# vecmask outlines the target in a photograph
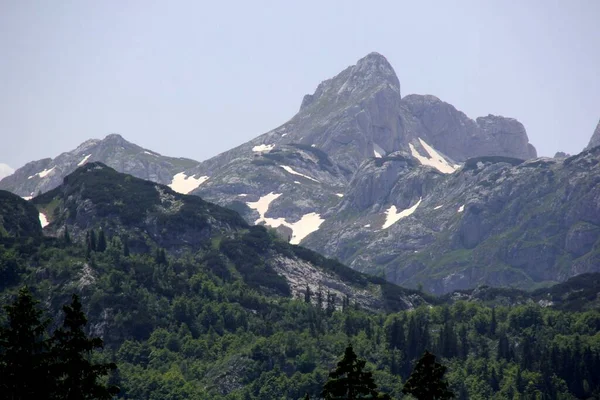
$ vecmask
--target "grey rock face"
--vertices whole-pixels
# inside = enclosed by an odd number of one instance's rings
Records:
[[[431,145],[454,160],[461,162],[473,157],[495,155],[526,159],[535,158],[537,154],[535,148],[529,144],[527,135],[524,126],[514,119],[490,115],[472,120],[453,106],[431,95],[409,95],[402,99],[402,103],[418,121],[419,125],[415,128],[417,135],[425,140]]]
[[[586,149],[587,150],[597,146],[600,146],[600,121],[599,121],[597,126],[590,141],[587,146]]]
[[[422,166],[396,170],[394,183],[390,184],[386,173],[390,165],[361,168],[352,181],[368,182],[372,188],[383,188],[375,203],[364,197],[348,194],[338,206],[327,213],[328,218],[317,232],[307,238],[305,245],[329,256],[334,256],[356,269],[367,272],[385,274],[387,279],[405,286],[415,286],[419,283],[436,294],[486,284],[497,286],[510,285],[528,289],[537,283],[562,281],[581,272],[600,272],[600,146],[590,151],[567,159],[540,158],[528,161],[498,157],[485,157],[469,160],[454,174],[438,174]],[[392,205],[401,210],[407,210],[417,205],[413,212],[386,228],[387,212]]]
[[[99,161],[119,171],[144,179],[165,184],[171,183],[174,175],[199,163],[195,161],[183,158],[166,157],[136,145],[127,141],[118,134],[110,134],[102,140],[94,139],[86,141],[75,149],[61,154],[54,159],[47,158],[29,163],[18,169],[11,175],[0,181],[0,189],[7,190],[23,197],[34,197],[40,192],[46,192],[60,185],[66,176],[85,163]]]

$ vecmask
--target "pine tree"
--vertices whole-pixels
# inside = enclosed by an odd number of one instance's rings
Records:
[[[89,246],[92,252],[97,250],[96,235],[94,230],[92,229],[90,232],[90,239],[89,243],[91,244]]]
[[[333,371],[329,373],[329,379],[325,384],[321,396],[327,400],[334,400],[376,399],[375,398],[389,399],[388,395],[382,395],[377,391],[377,387],[373,380],[372,373],[363,371],[366,363],[366,360],[359,360],[353,350],[350,344],[346,349],[343,359],[337,364],[337,368]]]
[[[496,334],[497,322],[495,308],[492,308],[492,312],[490,326],[489,332],[492,337]]]
[[[446,371],[446,367],[440,364],[435,361],[436,356],[426,350],[424,354],[418,361],[412,373],[402,389],[402,393],[411,395],[420,400],[437,400],[455,398],[454,393],[448,389],[448,384],[442,379]]]
[[[123,254],[125,257],[129,257],[130,253],[130,250],[128,245],[128,241],[126,237],[122,239],[123,245]]]
[[[71,240],[67,225],[66,227],[65,225],[65,230],[64,232],[63,239],[66,244],[71,244]]]
[[[7,326],[0,328],[0,393],[2,398],[13,399],[37,399],[46,398],[48,393],[52,392],[53,384],[48,374],[50,361],[47,351],[49,343],[45,336],[46,329],[50,322],[48,319],[43,318],[43,312],[37,307],[37,303],[28,288],[24,287],[19,292],[17,297],[13,303],[4,307],[7,314]]]
[[[311,292],[310,288],[308,284],[306,284],[306,287],[304,297],[304,301],[305,303],[310,304],[311,296]]]
[[[102,229],[100,229],[98,237],[98,240],[96,250],[99,252],[103,252],[105,251],[107,247],[107,243],[104,230]]]
[[[64,305],[63,310],[65,315],[63,326],[54,332],[52,339],[53,345],[52,351],[55,355],[56,359],[52,375],[56,377],[58,398],[67,400],[100,399],[110,399],[120,391],[114,386],[106,386],[96,381],[101,377],[116,369],[116,365],[112,363],[104,364],[95,364],[90,361],[91,354],[94,350],[103,348],[103,341],[99,338],[88,338],[83,329],[87,323],[87,319],[84,314],[78,296],[74,294],[70,305]]]

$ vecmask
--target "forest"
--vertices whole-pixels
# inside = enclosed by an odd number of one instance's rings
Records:
[[[588,302],[575,302],[576,308],[565,309],[528,300],[511,301],[510,297],[475,301],[429,296],[431,302],[409,310],[375,312],[361,308],[353,299],[341,299],[309,288],[300,296],[291,297],[284,283],[275,275],[262,282],[248,266],[238,268],[228,255],[228,244],[224,243],[221,252],[167,254],[160,249],[147,254],[131,254],[124,237],[107,237],[101,232],[86,235],[85,244],[72,241],[67,231],[62,238],[3,238],[0,242],[1,304],[10,304],[24,284],[30,287],[34,297],[42,301],[45,316],[54,321],[48,325],[48,333],[58,329],[64,314],[63,306],[70,303],[74,292],[78,295],[89,321],[85,334],[103,339],[105,348],[94,351],[93,361],[103,364],[115,364],[119,367],[109,373],[110,384],[120,387],[119,398],[143,399],[288,399],[319,398],[330,373],[350,344],[359,359],[365,360],[365,370],[371,372],[378,390],[394,399],[409,398],[402,390],[418,359],[428,350],[447,368],[444,378],[458,399],[559,399],[592,398],[600,395],[600,312]],[[0,325],[7,327],[7,313],[0,313]],[[585,292],[576,288],[568,296]],[[247,242],[260,250],[261,243]],[[276,290],[265,287],[274,281]]]

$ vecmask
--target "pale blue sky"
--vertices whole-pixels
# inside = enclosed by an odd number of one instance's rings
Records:
[[[451,1],[168,1],[0,0],[0,160],[16,168],[31,160],[55,156],[89,138],[101,138],[113,131],[140,145],[165,154],[203,160],[280,125],[296,114],[304,94],[371,51],[378,51],[388,58],[400,79],[403,95],[415,93],[436,95],[473,118],[491,113],[516,118],[523,122],[540,155],[553,155],[556,150],[577,153],[586,145],[600,116],[600,0]]]

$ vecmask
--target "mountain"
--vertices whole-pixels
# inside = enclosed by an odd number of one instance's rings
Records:
[[[19,197],[9,192],[0,190],[0,238],[7,237],[42,237],[42,229],[38,215],[38,211],[33,205]]]
[[[385,57],[373,52],[335,76],[319,84],[314,93],[305,96],[297,114],[285,124],[235,148],[200,163],[189,161],[189,167],[166,160],[163,174],[147,176],[146,169],[115,168],[169,186],[177,192],[197,195],[205,200],[236,211],[251,225],[265,225],[275,229],[283,240],[302,245],[336,259],[357,270],[371,273],[412,288],[420,286],[436,294],[485,284],[531,288],[560,282],[579,273],[597,271],[599,229],[596,182],[598,155],[593,149],[572,157],[538,158],[522,124],[512,118],[490,115],[473,119],[434,96],[413,94],[402,97],[399,79]],[[29,174],[51,176],[50,167],[42,162],[31,171],[20,171],[0,182],[0,188],[19,179],[18,187],[27,187]],[[163,161],[131,143],[121,147],[135,147],[135,155]],[[52,186],[57,186],[64,173],[57,170]],[[122,155],[111,158],[118,166],[125,162]],[[123,141],[120,137],[108,136],[103,142]],[[30,193],[30,188],[13,190],[16,194]],[[88,152],[76,152],[79,158]]]
[[[586,148],[586,150],[598,146],[600,146],[600,120]]]
[[[165,186],[121,173],[99,162],[88,162],[64,178],[63,184],[27,202],[35,206],[48,224],[44,229],[44,235],[60,238],[68,231],[72,241],[84,243],[89,231],[102,231],[103,236],[125,242],[133,254],[154,254],[155,250],[162,249],[174,256],[202,256],[207,260],[230,260],[220,266],[229,275],[227,264],[231,264],[249,285],[268,292],[272,291],[285,296],[299,296],[309,285],[315,293],[319,287],[341,298],[348,295],[364,307],[375,309],[400,309],[412,307],[425,301],[417,292],[399,288],[383,279],[363,275],[335,261],[327,259],[309,250],[294,246],[271,236],[264,227],[250,227],[236,212],[205,201],[197,196],[182,195]]]
[[[6,177],[9,176],[14,173],[14,169],[10,167],[10,166],[6,164],[0,163],[0,180],[1,180]]]
[[[432,167],[444,173],[453,173],[458,167],[458,163],[475,156],[496,155],[527,159],[535,156],[535,149],[529,144],[524,127],[516,120],[490,115],[473,121],[452,106],[432,96],[410,95],[402,98],[399,81],[392,67],[381,54],[371,53],[333,78],[322,82],[313,94],[304,96],[299,112],[287,123],[231,150],[205,161],[185,172],[187,176],[201,177],[202,183],[192,193],[240,212],[249,222],[265,224],[277,229],[294,243],[300,243],[322,225],[325,212],[339,203],[340,199],[351,188],[355,175],[364,161],[385,157],[404,157]]]
[[[482,157],[469,160],[454,174],[441,174],[421,166],[414,167],[412,159],[395,158],[366,161],[355,175],[352,188],[337,205],[324,214],[325,223],[303,243],[307,246],[329,256],[335,256],[357,270],[385,274],[388,280],[407,286],[421,284],[434,294],[486,284],[498,286],[512,286],[529,289],[537,285],[560,281],[584,272],[599,271],[600,255],[600,147],[566,159],[541,158],[527,161],[498,157]]]
[[[503,288],[479,287],[436,297],[403,288],[353,270],[302,247],[289,244],[261,226],[249,226],[237,214],[193,196],[180,195],[168,187],[120,173],[100,163],[93,162],[75,169],[58,187],[29,201],[6,191],[0,192],[0,303],[10,304],[19,288],[27,284],[47,316],[58,322],[62,319],[61,306],[77,293],[87,316],[86,334],[103,338],[106,348],[93,358],[116,362],[119,370],[108,379],[121,388],[121,398],[250,400],[317,398],[330,371],[338,361],[350,342],[381,391],[400,399],[402,387],[416,361],[427,348],[448,368],[446,378],[452,390],[464,398],[511,398],[516,397],[593,398],[600,388],[598,337],[600,274],[585,274],[555,286],[532,292]],[[47,214],[49,222],[42,233],[38,213]],[[0,323],[4,328],[6,319],[2,313]]]
[[[62,183],[63,178],[80,166],[90,162],[99,161],[121,172],[128,173],[140,178],[166,184],[176,185],[181,191],[185,191],[185,185],[189,183],[183,175],[176,175],[198,163],[190,159],[167,157],[128,142],[121,136],[117,134],[110,134],[102,140],[92,139],[83,143],[75,149],[61,154],[54,159],[48,158],[28,163],[0,181],[0,189],[7,190],[26,198],[30,198],[41,192],[45,192],[54,188]]]

